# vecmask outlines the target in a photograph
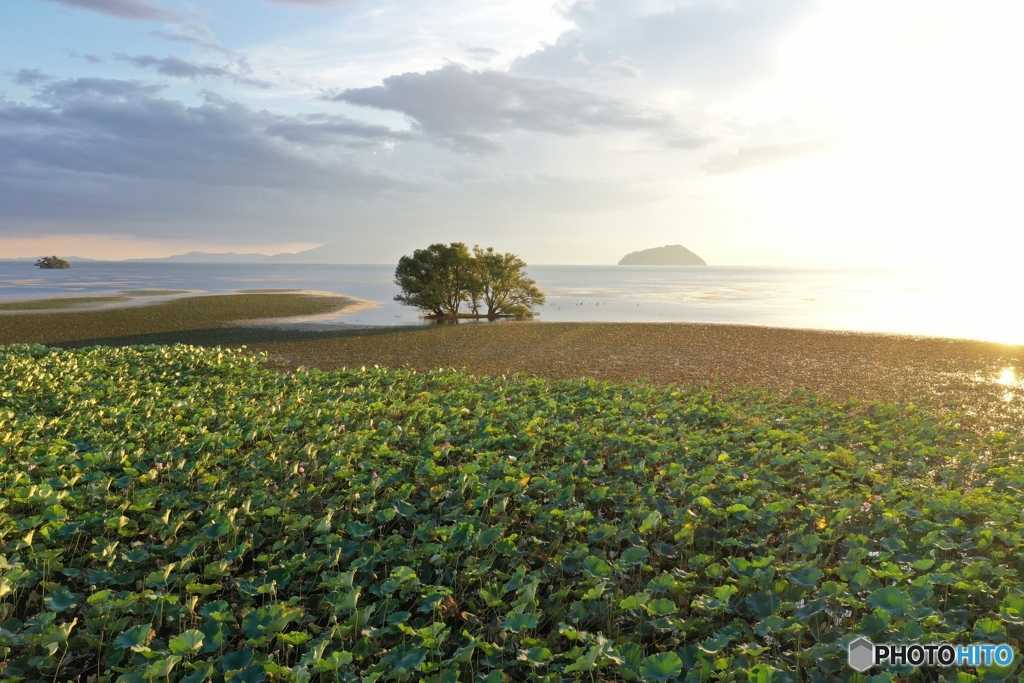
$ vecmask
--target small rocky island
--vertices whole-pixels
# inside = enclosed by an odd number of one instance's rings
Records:
[[[685,247],[677,244],[643,250],[628,254],[619,261],[618,265],[662,265],[685,266],[704,266],[708,265],[703,259]]]
[[[41,257],[34,265],[42,269],[68,269],[72,266],[69,262],[56,256]]]

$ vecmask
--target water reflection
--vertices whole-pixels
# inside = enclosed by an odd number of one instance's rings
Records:
[[[1008,367],[1003,370],[997,380],[997,383],[1009,388],[1017,388],[1021,383],[1016,379],[1015,372],[1013,367]],[[1003,395],[1003,401],[1008,403],[1013,401],[1015,397],[1014,392],[1008,389]]]
[[[734,323],[784,327],[866,331],[965,338],[1024,344],[1024,318],[1004,314],[1018,304],[1020,286],[1015,273],[977,272],[952,269],[941,271],[875,271],[711,266],[693,267],[531,266],[528,271],[548,297],[547,305],[538,308],[540,322],[675,322]],[[394,265],[191,264],[78,262],[70,271],[51,271],[43,277],[29,264],[0,260],[0,301],[58,297],[69,294],[113,295],[122,290],[154,289],[203,290],[212,294],[247,289],[279,288],[326,291],[380,303],[377,307],[350,310],[336,319],[339,325],[424,325],[419,311],[395,303]],[[1020,400],[1024,388],[1017,373],[1013,390]],[[986,376],[983,381],[992,383],[996,377]]]

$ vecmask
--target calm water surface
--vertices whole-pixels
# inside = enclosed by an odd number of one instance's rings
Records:
[[[802,328],[888,332],[944,336],[1024,344],[1024,316],[1020,307],[1024,286],[1019,279],[1004,273],[966,270],[927,271],[795,269],[791,268],[713,267],[531,266],[528,271],[548,297],[548,303],[539,309],[540,321],[689,322],[737,323]],[[64,271],[41,271],[25,262],[0,261],[0,301],[55,297],[112,294],[125,290],[180,289],[222,293],[248,289],[273,288],[326,291],[378,302],[376,308],[339,316],[316,324],[393,325],[423,324],[415,311],[394,302],[393,265],[196,264],[85,262]]]

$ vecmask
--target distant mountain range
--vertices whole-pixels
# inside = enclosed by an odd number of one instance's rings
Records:
[[[196,251],[166,257],[154,258],[125,259],[117,262],[130,263],[180,263],[213,264],[217,263],[240,264],[350,264],[356,262],[352,257],[350,248],[346,245],[338,243],[332,243],[294,253],[281,253],[270,255],[255,253],[236,253],[232,252],[214,253]],[[619,260],[619,265],[706,265],[704,260],[688,249],[680,245],[668,245],[631,253]],[[102,260],[73,256],[63,256],[70,263],[98,261]],[[35,263],[36,258],[20,258],[0,260]]]
[[[22,262],[34,264],[41,257],[22,257],[20,258],[0,258],[0,261],[7,262]],[[70,256],[61,256],[62,259],[73,263],[76,262],[88,262],[97,261],[97,259],[92,259],[84,257]]]
[[[160,258],[129,259],[133,262],[166,262],[189,263],[290,263],[313,264],[327,264],[350,263],[350,255],[342,244],[329,244],[295,253],[281,253],[270,255],[255,253],[237,253],[231,252],[221,253],[191,252],[184,254]]]
[[[241,254],[232,252],[218,253],[201,252],[195,251],[167,257],[153,258],[123,259],[118,262],[135,263],[282,263],[307,264],[331,264],[350,263],[348,250],[341,244],[329,244],[295,253],[282,253],[271,255],[255,253],[245,253]],[[74,256],[63,256],[68,262],[92,262],[101,260]],[[6,261],[29,262],[33,263],[38,259],[32,258],[0,259]]]

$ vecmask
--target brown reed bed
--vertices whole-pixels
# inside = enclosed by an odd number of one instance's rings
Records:
[[[986,428],[1024,427],[1024,381],[1014,386],[997,382],[1005,368],[1015,368],[1018,380],[1024,375],[1024,347],[954,339],[729,325],[696,324],[503,322],[495,324],[469,324],[354,332],[310,339],[276,340],[254,345],[285,367],[305,366],[323,368],[367,365],[406,366],[422,370],[437,367],[465,368],[472,373],[494,375],[520,372],[558,379],[589,377],[623,382],[644,381],[665,385],[755,386],[787,393],[797,388],[839,399],[853,398],[915,404],[964,413]]]
[[[956,339],[694,323],[553,323],[513,321],[399,328],[313,331],[291,327],[230,325],[234,321],[326,314],[357,304],[350,299],[297,293],[255,292],[241,294],[179,298],[152,305],[90,311],[0,314],[0,343],[40,343],[67,346],[186,343],[207,346],[243,346],[268,355],[272,365],[285,370],[301,366],[325,369],[374,365],[423,369],[450,367],[488,375],[527,373],[554,379],[595,378],[620,382],[643,381],[663,385],[755,386],[785,393],[799,388],[838,399],[852,398],[914,404],[962,413],[981,429],[1024,429],[1024,383],[1009,384],[996,381],[1007,368],[1015,368],[1017,380],[1024,376],[1024,347]]]

